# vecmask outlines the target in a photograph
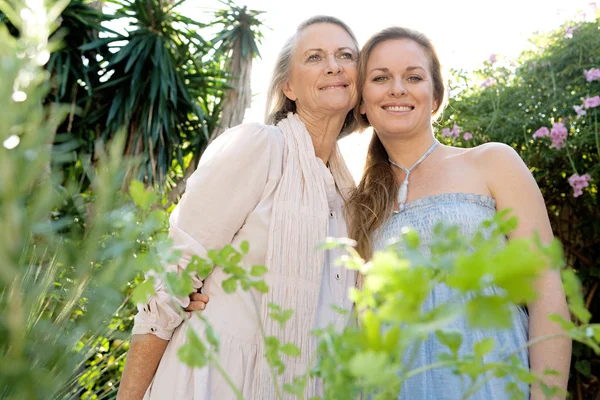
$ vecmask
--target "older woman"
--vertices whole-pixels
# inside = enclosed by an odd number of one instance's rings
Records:
[[[275,385],[264,356],[265,350],[259,324],[263,325],[266,336],[275,336],[283,343],[292,342],[300,348],[301,356],[287,361],[285,372],[278,383],[279,387],[306,372],[315,348],[315,340],[310,334],[311,329],[332,324],[342,328],[347,319],[331,309],[331,303],[348,310],[353,306],[347,298],[347,289],[355,285],[355,274],[333,264],[334,255],[315,249],[328,236],[346,237],[347,233],[343,213],[344,198],[354,183],[335,144],[341,132],[350,132],[354,125],[352,110],[356,103],[356,62],[359,50],[354,35],[344,23],[332,17],[314,17],[301,24],[279,55],[270,86],[267,125],[247,124],[230,129],[207,148],[196,172],[188,181],[186,193],[170,218],[170,233],[176,249],[182,250],[183,256],[178,265],[168,266],[172,270],[184,270],[192,255],[206,256],[208,250],[249,241],[251,248],[244,261],[247,266],[261,264],[268,268],[265,280],[269,287],[269,293],[247,292],[225,293],[221,284],[227,277],[219,267],[205,280],[194,279],[194,286],[210,298],[210,303],[202,313],[221,339],[219,362],[244,398],[265,400],[275,398]],[[135,322],[133,339],[119,393],[121,399],[199,399],[226,400],[236,396],[214,365],[198,369],[191,369],[178,359],[178,350],[186,341],[186,331],[191,328],[202,334],[204,323],[194,316],[184,324],[163,286],[159,284],[156,295],[141,307]],[[268,317],[268,305],[272,302],[296,312],[283,329]],[[320,395],[319,383],[311,380],[306,387],[308,396]],[[198,300],[207,301],[205,297],[194,295]]]

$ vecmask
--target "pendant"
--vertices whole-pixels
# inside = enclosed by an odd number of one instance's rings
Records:
[[[393,212],[396,214],[403,212],[405,209],[405,204],[407,199],[408,185],[408,180],[405,180],[402,184],[399,190],[398,197],[398,210]]]
[[[406,179],[402,184],[399,190],[398,199],[398,203],[404,204],[405,203],[407,199],[408,189],[408,180]]]

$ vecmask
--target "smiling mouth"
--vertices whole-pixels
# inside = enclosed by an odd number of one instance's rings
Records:
[[[344,89],[348,87],[348,85],[334,85],[330,86],[327,86],[319,89],[322,90],[331,90],[340,89]]]
[[[414,106],[384,106],[382,107],[385,111],[398,112],[408,112],[413,110],[414,108]]]

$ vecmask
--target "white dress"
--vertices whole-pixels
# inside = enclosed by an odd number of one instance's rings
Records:
[[[264,265],[268,243],[268,234],[274,194],[282,175],[284,143],[283,133],[276,127],[254,124],[245,124],[225,132],[207,148],[195,173],[188,179],[186,192],[170,218],[170,234],[174,247],[182,252],[183,256],[179,264],[166,266],[170,270],[184,269],[192,255],[206,256],[208,249],[219,249],[228,244],[238,247],[244,240],[250,242],[250,249],[243,261],[244,266]],[[214,366],[192,369],[180,361],[177,354],[179,347],[187,342],[186,331],[193,328],[202,336],[204,330],[202,321],[196,317],[184,324],[175,307],[186,306],[190,299],[179,299],[179,304],[173,304],[161,283],[157,282],[157,294],[146,304],[138,306],[133,334],[151,333],[170,341],[151,385],[143,399],[165,399],[226,400],[235,398],[233,393]],[[202,314],[212,325],[220,339],[219,362],[246,399],[253,399],[252,385],[257,357],[262,357],[257,350],[257,343],[262,340],[252,295],[260,305],[262,293],[238,291],[232,294],[226,294],[220,283],[227,277],[219,267],[203,282],[194,277],[194,286],[210,297],[209,304]],[[332,305],[351,311],[352,304],[348,297],[348,289],[355,286],[355,273],[333,264],[340,254],[340,250],[329,250],[326,255],[318,304],[316,320],[307,329],[326,326],[331,322],[340,330],[346,325],[348,318],[334,311]],[[346,238],[347,232],[343,214],[343,201],[328,168],[320,161],[321,178],[325,181],[329,206],[329,236]],[[302,281],[302,271],[298,271],[297,281]]]

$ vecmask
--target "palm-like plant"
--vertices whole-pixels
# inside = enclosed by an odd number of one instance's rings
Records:
[[[238,125],[243,122],[245,111],[251,105],[251,75],[253,59],[261,56],[258,47],[263,37],[261,30],[265,26],[260,16],[264,11],[249,10],[246,6],[240,7],[230,0],[220,2],[227,7],[214,12],[215,17],[209,26],[218,28],[219,33],[210,41],[214,51],[211,57],[213,72],[208,75],[217,76],[217,71],[226,71],[218,77],[225,80],[225,85],[207,87],[204,93],[199,94],[206,118],[207,126],[211,141],[224,132],[227,128]],[[185,182],[196,168],[203,148],[195,151],[193,157],[168,195],[169,202],[173,203],[181,196],[185,189]]]
[[[229,1],[221,1],[227,7],[216,12],[213,24],[222,26],[221,32],[212,41],[216,48],[225,58],[224,68],[229,74],[228,82],[230,89],[226,91],[222,104],[222,114],[219,125],[212,133],[211,138],[214,138],[228,128],[242,123],[246,108],[250,107],[252,94],[251,89],[251,72],[253,59],[261,56],[258,47],[263,38],[260,28],[264,27],[263,22],[259,17],[264,11],[248,10],[246,6],[240,7]]]
[[[189,77],[193,78],[204,69],[195,53],[207,51],[208,44],[196,31],[205,26],[173,11],[177,5],[155,0],[122,0],[116,16],[132,19],[127,37],[117,36],[107,39],[99,39],[86,45],[84,49],[94,49],[109,43],[115,51],[107,61],[105,69],[106,83],[96,88],[99,97],[110,100],[103,103],[91,116],[90,122],[104,124],[103,139],[108,141],[112,134],[122,127],[127,127],[128,139],[125,151],[127,155],[142,156],[143,162],[135,175],[149,184],[163,184],[175,159],[181,165],[186,154],[195,148],[188,143],[202,143],[208,138],[204,113],[197,99],[189,88]]]

